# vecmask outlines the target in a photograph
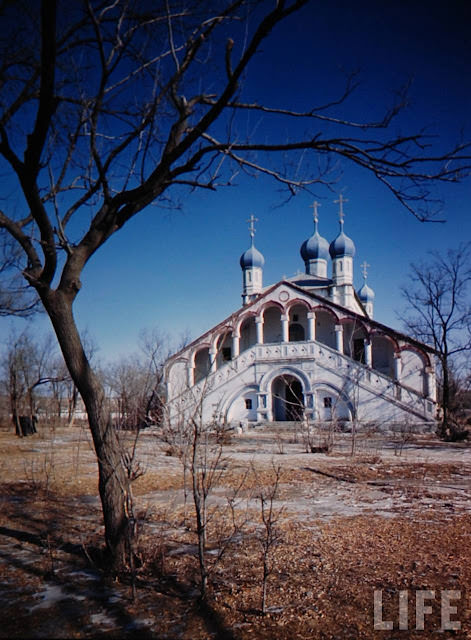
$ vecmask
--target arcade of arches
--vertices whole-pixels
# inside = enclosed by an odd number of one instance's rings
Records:
[[[296,303],[285,309],[280,305],[273,303],[265,306],[258,314],[244,314],[235,327],[224,327],[210,342],[197,347],[190,358],[188,378],[190,385],[197,383],[248,349],[256,345],[292,342],[316,341],[339,352],[420,393],[427,393],[427,376],[430,370],[428,356],[416,349],[410,347],[400,347],[394,337],[378,332],[369,332],[367,326],[359,320],[351,317],[339,318],[327,307],[309,308],[306,304]]]

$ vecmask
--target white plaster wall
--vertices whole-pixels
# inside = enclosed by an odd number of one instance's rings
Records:
[[[401,383],[409,387],[414,389],[420,393],[423,393],[425,388],[424,381],[424,364],[422,359],[416,352],[408,350],[403,350],[401,353]]]
[[[257,392],[252,388],[248,387],[240,390],[240,394],[231,402],[227,414],[227,421],[231,423],[244,422],[248,421],[255,422],[257,419]],[[250,400],[252,404],[252,409],[247,409],[246,404],[246,400]]]
[[[187,361],[183,360],[178,360],[169,367],[167,375],[167,387],[169,395],[174,396],[178,395],[184,392],[188,385],[188,368]]]

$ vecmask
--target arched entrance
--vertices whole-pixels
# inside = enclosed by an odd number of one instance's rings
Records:
[[[274,421],[299,421],[303,418],[304,408],[304,402],[303,387],[300,381],[295,377],[291,375],[280,375],[272,381],[272,408]]]

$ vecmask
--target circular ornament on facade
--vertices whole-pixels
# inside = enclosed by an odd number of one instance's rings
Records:
[[[288,292],[286,291],[281,291],[279,294],[279,300],[282,302],[286,302],[289,300],[290,296]]]

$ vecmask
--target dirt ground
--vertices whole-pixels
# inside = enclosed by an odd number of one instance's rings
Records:
[[[97,471],[87,427],[78,427],[40,430],[38,434],[20,439],[10,432],[0,431],[0,638],[136,638],[201,640],[208,638],[248,639],[471,638],[471,445],[466,443],[442,443],[433,436],[415,436],[412,440],[372,433],[359,438],[353,458],[350,454],[351,434],[337,434],[331,453],[306,453],[302,437],[291,428],[273,431],[261,427],[227,437],[209,500],[208,553],[210,576],[207,602],[199,602],[195,525],[191,494],[185,495],[182,462],[153,431],[141,431],[136,450],[142,475],[133,483],[134,511],[138,520],[137,566],[132,576],[119,582],[106,577],[100,563],[103,528],[97,492]],[[271,572],[267,582],[267,613],[261,614],[263,528],[260,495],[272,489],[278,466],[280,470],[279,488],[273,501],[276,541],[269,554]],[[426,590],[430,591],[422,631],[415,607]],[[391,631],[374,628],[390,621]]]

